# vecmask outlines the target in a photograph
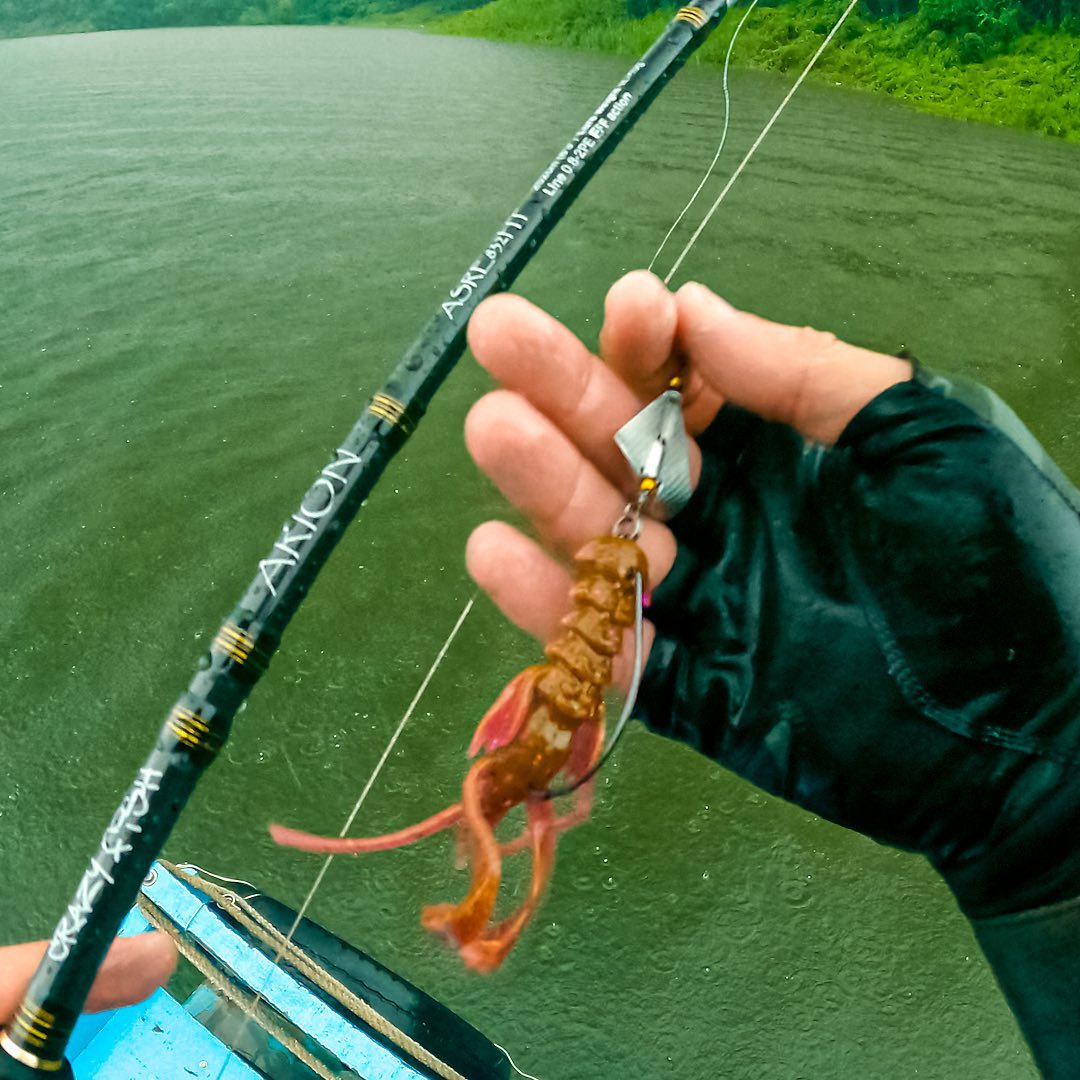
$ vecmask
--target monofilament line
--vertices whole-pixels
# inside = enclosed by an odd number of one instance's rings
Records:
[[[691,197],[671,226],[647,267],[650,272],[675,231],[694,204],[714,171],[726,144],[730,126],[731,108],[729,81],[729,72],[733,50],[740,31],[759,1],[754,0],[744,14],[730,40],[725,59],[723,73],[724,123],[720,141],[711,163]]]
[[[448,653],[449,649],[473,607],[477,596],[475,591],[466,603],[382,753],[339,833],[341,839],[347,835],[401,735],[413,715],[429,684]],[[277,967],[318,891],[336,855],[330,853],[321,866],[273,960],[273,967]],[[265,983],[247,1009],[244,1021],[245,1026],[253,1020],[255,1010],[261,1001]]]
[[[373,786],[436,672],[441,665],[452,643],[475,603],[476,593],[466,603],[425,677],[421,683],[363,788],[350,813],[339,833],[339,838],[344,838],[348,833]],[[290,942],[320,886],[335,856],[331,854],[327,856],[315,880],[296,915],[287,935],[285,945]],[[275,964],[282,958],[279,950]]]
[[[529,1080],[540,1080],[531,1073],[526,1073],[518,1067],[509,1053],[504,1047],[497,1043],[492,1043],[496,1048],[503,1052],[511,1066],[518,1075]]]
[[[792,87],[752,145],[675,262],[664,279],[664,284],[669,284],[689,252],[695,244],[721,204],[783,112],[842,26],[859,2],[859,0],[851,0],[848,6],[830,31]]]
[[[800,87],[860,0],[851,1],[752,145],[675,262],[664,279],[665,284],[669,283],[729,192]],[[374,768],[339,834],[342,838],[347,835],[374,784],[475,602],[475,594],[467,602]],[[739,31],[758,0],[753,1],[732,37],[725,61],[724,77],[725,121],[721,142],[708,171],[689,202],[677,219],[653,259],[653,264],[673,232],[690,208],[714,169],[726,140],[730,121],[730,98],[728,82],[728,71],[732,50]],[[294,920],[274,961],[275,965],[281,960],[284,949],[291,941],[320,887],[336,855],[330,854],[325,859]],[[261,997],[261,992],[252,1004],[246,1020],[250,1021]]]

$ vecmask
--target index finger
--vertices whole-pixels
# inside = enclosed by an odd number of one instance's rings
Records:
[[[713,421],[724,399],[704,378],[696,366],[690,364],[679,340],[679,313],[676,299],[659,278],[645,269],[627,273],[610,288],[605,301],[605,319],[600,338],[601,354],[607,364],[642,402],[654,399],[671,386],[674,379],[679,379],[686,428],[691,435],[699,434]]]
[[[600,362],[568,328],[522,297],[506,294],[483,301],[469,323],[469,341],[475,357],[504,388],[516,392],[559,428],[608,481],[627,494],[634,478],[614,441],[614,433],[652,398],[641,396],[620,377],[622,371]],[[668,326],[666,335],[645,332],[637,348],[643,363],[658,365],[668,353],[676,319],[674,296],[661,286],[660,291],[627,298],[640,308],[639,326]],[[696,479],[700,460],[697,447],[691,446],[691,475]]]

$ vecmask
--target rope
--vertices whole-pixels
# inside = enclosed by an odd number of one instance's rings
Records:
[[[729,192],[800,87],[851,13],[858,4],[860,0],[852,0],[822,43],[750,148],[705,216],[664,279],[665,284],[669,283]]]
[[[257,1003],[254,995],[242,989],[226,977],[212,961],[180,931],[158,907],[144,895],[140,895],[138,902],[141,913],[153,927],[170,937],[185,960],[192,965],[216,992],[244,1011],[250,1021]],[[337,1075],[329,1071],[325,1065],[311,1054],[297,1039],[263,1009],[261,1013],[260,1026],[322,1080],[339,1080]],[[227,1063],[227,1056],[221,1070]]]
[[[195,874],[185,874],[172,864],[162,860],[161,865],[179,878],[192,884],[224,910],[228,910],[234,919],[260,942],[277,951],[275,967],[283,957],[287,963],[348,1011],[444,1080],[467,1080],[463,1076],[421,1044],[400,1029],[309,957],[264,916],[238,895]],[[254,1017],[254,1010],[261,1000],[263,994],[247,994],[234,987],[223,992],[238,1004],[242,1003],[249,1018]],[[183,933],[171,924],[164,928],[178,943],[185,958],[190,959],[184,949],[192,949],[190,943],[182,941]],[[278,1035],[261,1019],[261,1024],[277,1039]],[[215,977],[207,976],[216,985],[222,981],[220,974]],[[206,974],[203,965],[192,960],[201,973]],[[150,901],[143,897],[139,906],[151,905]],[[154,907],[159,922],[165,916]]]

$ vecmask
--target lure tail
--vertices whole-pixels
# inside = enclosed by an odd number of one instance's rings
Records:
[[[397,831],[372,837],[324,837],[276,824],[271,824],[270,833],[273,840],[280,845],[312,852],[332,854],[359,854],[386,850],[409,845],[454,825],[462,818],[463,811],[461,803],[456,803],[420,822]]]
[[[491,925],[469,941],[461,944],[459,952],[467,967],[481,973],[491,972],[499,966],[516,942],[541,902],[554,866],[557,831],[555,827],[554,809],[549,799],[537,798],[527,802],[528,826],[527,835],[533,858],[533,871],[528,895],[517,911],[497,924]]]

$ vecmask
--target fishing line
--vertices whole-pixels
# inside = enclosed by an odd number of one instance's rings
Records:
[[[664,285],[668,284],[753,156],[859,1],[851,1],[754,142],[664,279]],[[544,793],[547,799],[572,793],[592,779],[612,755],[634,710],[642,672],[642,625],[641,582],[639,577],[637,583],[637,616],[635,626],[635,658],[631,684],[620,716],[610,741],[595,764],[571,785]],[[753,0],[733,34],[726,53],[723,76],[723,87],[725,106],[724,128],[718,148],[706,173],[689,201],[672,225],[649,265],[651,269],[677,227],[691,208],[714,171],[727,139],[730,122],[730,94],[728,76],[733,49],[739,32],[759,0]]]
[[[507,1050],[499,1044],[494,1042],[491,1044],[504,1053],[509,1063],[516,1073],[527,1080],[540,1080],[532,1074],[526,1073],[518,1067]]]
[[[664,279],[665,285],[669,283],[729,192],[809,74],[860,0],[852,0],[821,44],[790,90],[767,123],[744,157],[684,248]]]
[[[695,231],[664,279],[665,284],[669,283],[729,192],[809,74],[860,0],[851,0],[752,145]],[[426,689],[475,602],[475,593],[466,604],[447,639],[401,720],[339,834],[342,838],[347,834],[373,785]],[[724,77],[725,120],[721,141],[707,172],[693,195],[668,232],[653,258],[650,268],[663,250],[674,231],[690,209],[714,170],[727,139],[730,122],[729,68],[734,45],[739,33],[758,1],[754,0],[733,33],[725,58]],[[607,760],[627,723],[634,704],[641,675],[640,619],[635,629],[636,658],[631,687],[610,744],[592,770],[572,790],[594,774]],[[335,856],[327,856],[285,939],[289,942],[320,886]]]
[[[345,837],[351,828],[364,803],[435,674],[445,658],[453,642],[473,607],[477,596],[475,590],[459,614],[454,625],[413,697],[370,775],[339,833],[339,837]],[[336,856],[330,853],[323,862],[288,931],[273,960],[273,966],[277,966],[293,938]],[[253,1020],[255,1011],[262,999],[266,986],[265,981],[245,1013],[245,1026]]]
[[[848,5],[752,145],[664,278],[665,285],[670,282],[724,200],[809,74],[859,2],[852,0]],[[464,606],[447,638],[401,719],[339,833],[339,837],[346,837],[373,786],[475,602],[475,592]],[[753,0],[733,34],[726,53],[723,77],[725,109],[724,126],[719,146],[705,175],[690,199],[667,233],[649,265],[651,269],[676,229],[695,202],[712,174],[726,143],[730,125],[730,103],[729,72],[732,53],[739,32],[759,1]],[[642,669],[641,583],[638,577],[638,616],[635,626],[635,662],[631,685],[611,742],[598,761],[580,781],[567,790],[572,791],[592,777],[606,763],[630,717],[636,699]],[[275,965],[279,962],[321,886],[335,855],[330,853],[324,861],[274,959]],[[261,989],[247,1013],[246,1021],[250,1022],[262,995]],[[505,1048],[494,1044],[504,1053],[516,1073],[528,1078],[516,1065]]]
[[[675,231],[694,204],[713,173],[725,146],[729,131],[731,112],[731,105],[729,83],[729,72],[733,50],[740,31],[759,1],[754,0],[744,14],[730,40],[725,59],[723,74],[724,120],[722,135],[719,144],[709,167],[693,194],[671,226],[649,263],[647,268],[650,272]]]

